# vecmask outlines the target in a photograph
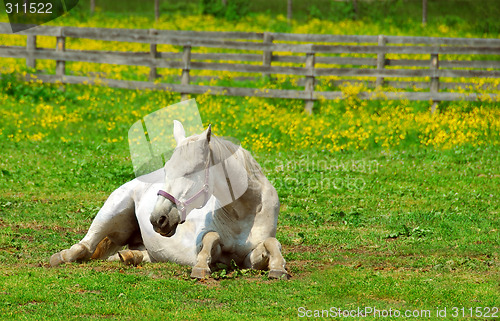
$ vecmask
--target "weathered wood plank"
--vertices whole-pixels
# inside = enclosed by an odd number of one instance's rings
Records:
[[[171,36],[194,37],[203,38],[226,39],[256,40],[260,42],[263,38],[264,34],[256,32],[214,32],[200,31],[178,30],[158,30],[159,34],[163,36]]]
[[[62,36],[62,27],[40,25],[35,28],[29,29],[22,31],[16,33],[16,35],[29,35],[52,36]],[[12,30],[9,23],[0,23],[0,34],[12,34]]]
[[[430,64],[430,70],[434,71],[437,75],[437,72],[439,68],[439,57],[436,53],[431,55]],[[439,92],[439,77],[431,77],[430,82],[430,92],[435,93]]]
[[[380,53],[378,54],[377,55],[377,60],[376,64],[377,70],[381,71],[384,69],[386,64],[385,53]],[[385,46],[387,42],[385,36],[381,35],[378,38],[378,46],[383,47]],[[384,81],[384,77],[377,77],[376,82],[376,87],[380,87],[383,86]]]
[[[243,32],[214,32],[200,31],[178,30],[156,30],[156,34],[161,38],[172,37],[201,39],[205,38],[218,39],[230,39],[253,40],[263,40],[263,33]],[[64,27],[65,36],[73,36],[76,38],[87,38],[102,39],[99,37],[108,37],[111,35],[116,35],[127,34],[139,38],[148,35],[148,29],[136,29],[114,28],[91,28],[71,27]]]
[[[480,95],[473,93],[466,94],[462,93],[448,93],[412,92],[377,92],[373,93],[367,92],[361,92],[358,97],[365,100],[399,100],[406,99],[412,101],[427,101],[431,100],[436,101],[476,101],[480,97],[488,96],[494,99],[498,96],[493,94]],[[335,99],[343,96],[341,92],[323,92],[315,91],[315,99]]]
[[[347,53],[370,54],[388,53],[397,54],[431,54],[435,53],[442,54],[470,54],[493,55],[500,55],[500,48],[484,47],[453,47],[431,46],[386,46],[382,47],[376,46],[363,46],[341,45],[312,45],[312,51],[319,53]],[[286,45],[274,44],[273,51],[305,52],[307,51],[306,45]]]
[[[500,69],[500,60],[440,60],[440,68],[480,68],[487,69],[485,68]],[[316,63],[319,64],[344,65],[375,66],[377,66],[378,61],[374,58],[341,57],[332,57],[316,56]],[[389,59],[385,58],[385,66],[410,67],[424,67],[428,68],[428,60],[418,59]],[[305,56],[277,55],[273,55],[273,62],[301,63],[305,63]]]
[[[63,54],[62,56],[64,56],[64,50],[65,52],[66,44],[65,37],[61,36],[57,37],[56,38],[56,47],[55,51],[61,54]],[[56,75],[60,77],[64,75],[66,70],[66,64],[65,60],[56,60]]]
[[[346,57],[330,57],[318,56],[316,55],[315,59],[317,64],[343,65],[353,65],[376,66],[377,62],[375,58],[368,58]],[[272,62],[278,62],[295,63],[304,64],[306,59],[305,55],[296,56],[286,55],[273,55]]]
[[[75,61],[110,64],[125,65],[150,66],[160,68],[171,68],[178,69],[182,68],[182,62],[169,60],[157,59],[151,57],[149,53],[108,52],[92,51],[79,51],[75,50],[57,51],[50,49],[37,48],[34,52],[37,59],[42,59],[64,61]],[[25,58],[28,54],[26,50],[22,47],[0,47],[0,56],[16,58]]]
[[[489,46],[500,47],[500,39],[471,38],[460,38],[438,37],[423,37],[401,36],[388,36],[387,39],[388,43],[395,44],[404,44],[427,45],[444,45],[467,46]]]
[[[210,86],[187,85],[158,83],[135,81],[130,81],[110,79],[95,79],[79,76],[64,76],[60,78],[53,75],[27,75],[26,80],[41,80],[50,83],[60,82],[68,84],[78,84],[103,85],[116,88],[129,89],[153,89],[194,94],[204,94],[208,92],[213,95],[244,96],[252,96],[270,98],[304,99],[306,95],[303,91],[287,90],[264,90],[252,88],[238,88],[232,87]]]
[[[154,59],[159,58],[159,56],[157,48],[157,44],[150,43],[150,57]],[[155,80],[158,76],[158,72],[156,67],[152,66],[151,66],[149,74],[149,80],[151,81],[155,81]],[[150,29],[149,32],[151,34],[157,34],[157,31],[153,29]],[[155,7],[157,3],[158,2],[155,2]],[[155,12],[159,12],[157,11],[155,10]]]
[[[70,84],[90,84],[105,85],[111,87],[127,89],[153,89],[194,94],[200,94],[209,93],[215,95],[242,96],[252,96],[270,98],[305,99],[312,98],[303,91],[287,90],[262,90],[251,88],[241,88],[214,86],[183,85],[133,81],[129,81],[110,79],[89,79],[88,77],[74,76],[68,76],[58,77],[54,75],[27,75],[26,80],[34,80],[39,79],[45,82],[60,82]],[[480,95],[473,93],[469,94],[455,93],[404,92],[382,92],[372,93],[363,92],[358,95],[363,99],[379,99],[396,100],[405,99],[419,101],[425,100],[448,101],[460,100],[473,101],[477,100]],[[342,97],[342,92],[337,91],[321,92],[315,91],[312,99],[334,99]],[[490,94],[489,96],[496,100],[496,95]]]
[[[243,64],[216,63],[196,62],[192,62],[191,67],[194,70],[228,71],[237,72],[251,73],[282,74],[294,75],[298,75],[307,76],[307,70],[302,67],[292,67],[270,66]]]
[[[182,65],[183,65],[181,77],[181,85],[189,85],[190,81],[191,59],[191,46],[187,45],[183,47],[182,61]],[[188,94],[190,93],[182,92],[181,93],[181,100],[185,100],[189,99]]]
[[[361,77],[447,77],[454,78],[458,77],[473,78],[477,77],[496,78],[500,77],[500,71],[469,70],[445,70],[441,69],[437,70],[423,69],[422,70],[416,69],[386,69],[382,70],[372,69],[350,68],[318,68],[314,70],[316,76],[338,76]]]
[[[28,58],[28,52],[24,47],[10,46],[0,46],[0,57],[11,58]],[[32,49],[34,53],[34,51],[36,50]]]
[[[256,62],[261,62],[263,57],[259,54],[251,54],[239,53],[235,54],[227,53],[192,53],[192,60],[199,60],[203,61],[204,60],[227,61],[235,61]]]
[[[500,60],[475,60],[477,61],[471,60],[467,61],[463,60],[464,61],[450,60],[440,60],[440,68],[481,68],[485,69],[489,68],[494,69],[500,69]]]
[[[379,37],[375,36],[353,35],[339,35],[317,34],[301,34],[279,33],[273,33],[273,36],[276,41],[282,41],[305,42],[323,42],[346,43],[377,43]]]
[[[500,69],[500,60],[444,60],[440,60],[440,68],[482,68],[484,69],[489,68],[496,69]],[[386,66],[411,67],[428,67],[428,60],[421,60],[399,59],[386,59]]]
[[[440,89],[451,90],[455,90],[460,88],[465,89],[470,88],[493,89],[500,90],[500,84],[495,86],[492,84],[483,84],[479,86],[477,83],[467,82],[446,82],[440,81],[439,85]],[[420,89],[430,89],[430,81],[387,81],[387,79],[384,83],[385,86],[389,88],[403,89],[408,90],[413,90],[413,88]],[[326,85],[336,87],[338,87],[347,83],[352,84],[357,84],[362,83],[369,88],[375,88],[375,81],[362,81],[354,79],[348,79],[332,80],[328,79],[316,78],[317,84],[320,85]],[[301,87],[305,86],[305,79],[301,79],[297,82],[297,86]]]
[[[30,29],[23,31],[17,34],[28,35],[65,36],[79,38],[88,38],[101,39],[100,36],[113,35],[117,32],[124,34],[128,34],[132,37],[141,37],[147,35],[149,29],[126,29],[92,28],[64,27],[64,34],[61,33],[61,27],[47,26],[42,25],[34,29]],[[500,39],[466,38],[426,37],[394,36],[387,36],[387,42],[393,44],[438,45],[471,46],[500,47]],[[377,36],[341,35],[300,34],[272,33],[273,38],[278,41],[338,43],[371,43],[376,44],[378,41]],[[158,30],[158,36],[161,38],[172,37],[195,38],[228,39],[255,40],[263,40],[263,33],[243,32],[210,32],[190,31],[168,30]],[[11,29],[9,23],[0,23],[0,33],[11,34]]]
[[[272,62],[272,58],[273,54],[272,51],[265,51],[263,52],[262,61],[262,65],[268,67],[270,67]],[[267,44],[271,44],[273,42],[273,38],[271,34],[267,32],[265,34],[264,32],[263,42]],[[270,75],[266,73],[263,73],[262,76],[265,77],[270,77]]]
[[[26,64],[28,68],[36,68],[36,58],[34,54],[34,50],[35,51],[37,46],[36,37],[35,35],[28,35],[27,38],[26,50],[29,58],[26,59]]]
[[[434,94],[439,93],[439,77],[435,76],[430,78],[430,93]],[[439,68],[439,55],[437,54],[431,54],[430,65],[430,70],[431,70],[437,73],[437,72]],[[434,100],[434,101],[431,108],[431,113],[434,113],[437,107],[438,101]]]
[[[444,45],[467,46],[491,46],[500,47],[500,39],[468,38],[431,37],[392,36],[386,36],[387,43],[394,44],[432,45]],[[371,43],[375,44],[378,43],[378,36],[342,35],[334,35],[302,34],[297,34],[275,33],[273,35],[277,41],[315,42],[346,43],[363,43],[367,44]]]
[[[312,99],[314,95],[315,79],[314,75],[315,59],[315,53],[308,53],[306,56],[305,68],[307,72],[304,91],[312,98],[306,99],[305,104],[305,110],[310,114],[312,114],[314,106],[314,100]]]

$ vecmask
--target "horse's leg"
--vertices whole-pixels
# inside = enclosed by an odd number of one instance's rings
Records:
[[[123,250],[118,252],[117,255],[119,259],[120,260],[126,265],[132,265],[136,266],[143,262],[151,262],[148,251],[146,250],[134,250],[126,249],[128,250]],[[116,256],[112,256],[109,260],[114,260]]]
[[[105,237],[97,246],[90,259],[103,259],[107,258],[117,252],[121,247],[121,246],[116,244],[107,237]]]
[[[72,246],[68,249],[66,249],[52,255],[50,259],[50,266],[54,267],[66,262],[73,262],[77,260],[82,260],[87,258],[91,256],[91,254],[86,246],[82,244],[78,243]]]
[[[196,265],[192,269],[191,277],[201,279],[209,276],[211,272],[210,268],[210,264],[218,257],[219,257],[222,251],[221,249],[220,238],[219,234],[216,232],[209,232],[203,236],[202,243],[202,248],[197,257],[197,261]]]
[[[288,279],[290,277],[285,268],[286,263],[281,253],[281,245],[277,239],[273,237],[269,237],[264,241],[258,244],[246,257],[244,265],[254,269],[261,270],[269,268],[269,278],[284,278]]]
[[[133,239],[129,244],[127,249],[119,251],[114,255],[107,259],[111,261],[115,260],[119,260],[126,265],[132,265],[136,266],[143,262],[151,262],[151,259],[147,250],[143,243],[142,237],[138,232]]]
[[[129,240],[128,249],[119,251],[123,246],[117,245],[111,241],[108,237],[105,237],[98,245],[91,258],[92,259],[106,259],[106,257],[108,261],[122,261],[126,265],[132,265],[136,266],[143,262],[151,262],[148,251],[142,242],[142,239],[139,234],[134,240],[130,241]]]
[[[65,262],[73,262],[79,260],[87,260],[92,257],[97,258],[103,258],[119,248],[127,244],[129,240],[138,229],[138,224],[135,216],[134,201],[132,197],[133,185],[131,181],[114,191],[106,201],[96,216],[89,229],[86,235],[81,241],[70,248],[54,254],[50,259],[50,266],[56,266]],[[99,250],[93,255],[99,244]]]

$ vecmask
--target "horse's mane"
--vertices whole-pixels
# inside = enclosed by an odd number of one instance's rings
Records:
[[[260,166],[257,162],[252,156],[249,151],[238,145],[226,139],[212,135],[211,138],[211,147],[214,158],[217,162],[221,162],[226,159],[233,156],[244,166],[247,172],[249,179],[254,178],[258,173],[262,174],[262,170]]]

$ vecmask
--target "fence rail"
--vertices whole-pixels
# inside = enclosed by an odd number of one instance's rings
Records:
[[[225,95],[304,99],[307,112],[312,112],[314,101],[320,99],[335,99],[343,96],[339,90],[317,90],[320,84],[328,84],[332,88],[346,82],[362,81],[370,86],[382,88],[374,96],[367,92],[360,93],[361,99],[399,99],[445,101],[460,100],[477,100],[484,96],[473,91],[466,93],[441,91],[474,86],[478,77],[492,82],[494,90],[499,89],[498,82],[492,81],[500,77],[500,39],[411,37],[395,36],[346,36],[270,33],[173,31],[146,29],[116,29],[39,26],[19,33],[26,36],[26,46],[10,46],[0,45],[0,57],[24,58],[28,67],[36,68],[36,60],[53,60],[57,62],[54,76],[40,71],[27,77],[49,82],[59,82],[75,84],[88,83],[98,83],[120,88],[157,89],[178,92],[184,95],[206,93]],[[221,72],[241,73],[237,78],[249,80],[264,76],[273,78],[278,76],[298,78],[297,89],[268,89],[213,86],[201,85],[198,81],[207,77],[195,74],[199,71],[209,71],[216,75]],[[119,80],[102,78],[97,80],[90,77],[74,75],[65,62],[81,62],[118,65],[144,66],[149,68],[148,81]],[[149,52],[129,52],[94,50],[69,50],[66,42],[77,41],[81,39],[149,44]],[[162,68],[180,70],[180,83],[166,83],[158,80]],[[41,48],[36,45],[38,36],[56,37],[56,48]],[[11,34],[10,25],[0,22],[0,34]],[[402,89],[413,89],[397,92],[382,90],[387,86]],[[159,45],[171,45],[169,51],[158,51]],[[429,91],[414,91],[418,88]]]

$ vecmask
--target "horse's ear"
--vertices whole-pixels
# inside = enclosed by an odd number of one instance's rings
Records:
[[[173,131],[174,137],[176,141],[177,145],[179,145],[181,141],[185,139],[185,131],[183,127],[182,123],[177,120],[174,120],[174,127]]]
[[[207,132],[206,136],[208,144],[209,142],[210,144],[211,134],[211,124],[209,124],[209,125],[206,132]]]

